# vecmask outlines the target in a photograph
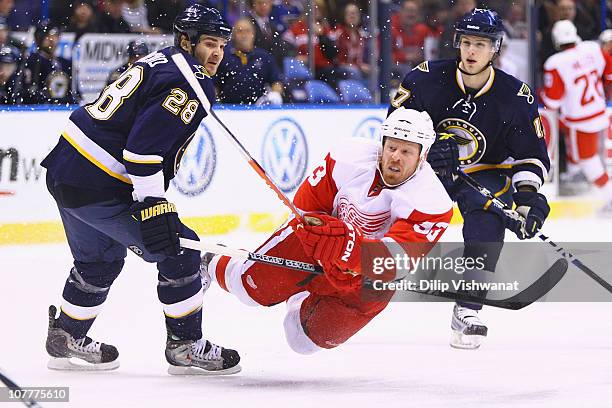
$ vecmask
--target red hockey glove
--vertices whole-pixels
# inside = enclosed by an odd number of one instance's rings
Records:
[[[323,267],[327,281],[336,289],[340,291],[352,291],[359,290],[361,286],[362,278],[360,274],[351,273],[350,271],[344,271],[339,268],[333,264],[323,264]]]
[[[319,214],[312,213],[304,215],[306,222],[300,225],[296,230],[296,235],[300,241],[307,255],[319,261],[322,265],[331,264],[335,264],[339,269],[344,271],[349,270],[357,272],[361,270],[360,264],[361,246],[363,239],[363,235],[359,228],[351,224],[325,214]],[[320,225],[313,225],[312,218],[320,220]]]

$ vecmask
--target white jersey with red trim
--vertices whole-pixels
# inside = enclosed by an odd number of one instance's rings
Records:
[[[560,118],[566,126],[585,132],[597,132],[604,129],[608,126],[608,117],[606,111],[606,102],[602,78],[609,77],[612,72],[612,66],[606,63],[606,59],[598,43],[591,41],[584,41],[571,48],[558,52],[547,59],[544,66],[544,88],[543,101],[548,108],[560,110]]]
[[[360,227],[366,238],[375,239],[392,240],[398,242],[435,242],[448,226],[452,215],[452,202],[441,183],[426,161],[415,176],[399,186],[392,188],[385,186],[378,170],[378,164],[380,143],[363,139],[351,139],[350,144],[344,143],[341,148],[334,149],[328,153],[324,160],[301,185],[294,199],[296,206],[305,211],[321,211]]]

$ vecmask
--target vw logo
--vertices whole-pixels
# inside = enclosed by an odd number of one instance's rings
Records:
[[[373,140],[380,141],[380,124],[384,121],[377,117],[372,117],[366,118],[360,122],[353,132],[353,137],[359,137]]]
[[[216,151],[214,142],[210,130],[202,123],[184,152],[183,156],[180,160],[180,166],[173,180],[173,184],[177,190],[183,194],[190,196],[195,196],[200,194],[210,185],[215,171],[216,163]],[[178,154],[182,154],[179,150]]]
[[[261,152],[263,166],[266,171],[281,190],[286,193],[293,191],[301,182],[304,177],[308,160],[308,150],[305,135],[298,123],[291,119],[287,118],[281,118],[271,124],[265,134],[262,146],[262,154]]]

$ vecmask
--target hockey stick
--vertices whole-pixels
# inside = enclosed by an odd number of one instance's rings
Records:
[[[520,292],[508,298],[496,300],[477,297],[464,293],[436,290],[423,291],[415,289],[405,289],[411,292],[450,299],[481,304],[494,307],[515,310],[520,309],[534,302],[550,291],[562,278],[567,270],[568,264],[565,259],[558,259],[542,276],[529,286]],[[222,245],[207,243],[184,238],[180,238],[180,245],[184,248],[223,255],[239,259],[293,269],[317,275],[324,274],[323,269],[318,265],[262,254],[254,253],[248,251],[229,248]],[[364,281],[364,287],[375,291],[373,282],[365,276]],[[391,282],[398,282],[404,279],[400,278]]]
[[[215,112],[211,109],[211,104],[194,74],[190,68],[184,56],[180,53],[172,54],[172,59],[199,99],[206,113],[214,118],[225,131],[226,136],[237,148],[250,165],[255,171],[277,195],[279,199],[283,202],[298,219],[302,219],[301,213],[290,200],[286,197],[275,183],[267,174],[263,168],[251,155],[237,138],[217,116]]]
[[[255,253],[244,250],[229,248],[223,245],[207,243],[202,241],[198,241],[185,238],[180,238],[180,245],[184,248],[205,252],[209,252],[234,258],[239,259],[267,264],[296,270],[313,274],[320,275],[324,274],[323,268],[318,265],[263,254]]]
[[[609,292],[612,293],[612,285],[606,281],[591,269],[584,264],[570,252],[553,241],[547,236],[540,232],[538,232],[538,238],[552,246],[557,253],[563,258],[570,262],[602,286]],[[457,175],[471,187],[487,198],[508,217],[515,219],[520,216],[517,212],[513,210],[504,202],[492,194],[488,189],[483,186],[476,180],[461,170],[458,170]]]
[[[20,399],[26,406],[36,408],[42,408],[42,406],[35,401],[26,397],[27,393],[18,385],[11,380],[0,370],[0,382],[4,383],[11,390],[19,392]]]

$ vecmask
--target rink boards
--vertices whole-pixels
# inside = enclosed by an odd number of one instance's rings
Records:
[[[275,195],[253,171],[214,120],[208,118],[203,121],[181,161],[181,166],[168,192],[168,199],[175,202],[184,221],[202,234],[222,234],[241,229],[252,232],[271,232],[284,221],[287,211]],[[351,138],[368,138],[378,140],[378,127],[387,111],[381,106],[345,107],[300,107],[299,108],[265,109],[218,108],[218,116],[240,140],[248,151],[264,168],[286,195],[292,197],[299,185],[319,163],[332,145],[350,143]],[[50,110],[1,111],[2,135],[0,142],[0,202],[3,209],[0,213],[0,244],[17,243],[54,242],[64,239],[56,207],[45,188],[44,171],[39,164],[56,143],[70,113],[70,109]],[[553,203],[552,218],[572,218],[591,215],[594,204],[591,200],[560,200],[556,198],[556,151],[550,150],[553,163],[550,182],[545,186],[545,192]],[[541,111],[550,146],[556,146],[557,130],[555,117],[548,112]]]

